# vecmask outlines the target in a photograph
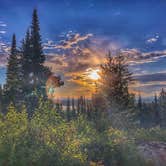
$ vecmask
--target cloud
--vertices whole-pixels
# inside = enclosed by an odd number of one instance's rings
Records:
[[[8,25],[2,21],[0,21],[0,27],[6,27]]]
[[[162,72],[158,72],[160,73],[147,74],[135,76],[135,79],[139,80],[141,83],[154,82],[158,81],[156,82],[162,82],[160,83],[165,82],[166,82],[166,73]]]
[[[166,57],[166,50],[161,51],[147,52],[141,52],[140,50],[136,49],[127,49],[125,50],[121,50],[122,54],[125,56],[128,61],[129,64],[130,62],[130,65],[142,64],[147,63],[156,62],[161,58]]]
[[[74,87],[74,91],[77,92],[79,91],[79,96],[82,88],[82,95],[86,92],[88,92],[87,96],[90,95],[90,90],[91,92],[92,88],[90,85],[92,81],[90,81],[87,77],[87,75],[86,70],[90,68],[94,69],[100,66],[100,64],[104,62],[105,58],[105,54],[102,47],[99,47],[99,41],[92,39],[93,35],[91,34],[87,34],[83,35],[77,34],[73,35],[74,34],[64,35],[68,37],[65,41],[56,47],[53,48],[54,54],[53,53],[48,55],[46,65],[50,67],[51,67],[52,71],[56,73],[58,75],[62,75],[65,80],[65,85],[71,89]],[[62,95],[64,95],[63,92],[65,91],[62,91]],[[59,52],[58,49],[62,49]],[[53,45],[51,41],[50,43],[52,45]],[[66,45],[63,44],[66,43]]]
[[[2,23],[0,21],[0,27],[6,27],[7,25],[8,24]]]
[[[128,63],[131,67],[134,72],[134,78],[138,80],[136,84],[131,86],[133,91],[138,92],[139,86],[143,89],[148,86],[149,90],[145,90],[144,96],[149,96],[153,94],[156,86],[157,91],[163,84],[157,86],[153,85],[149,85],[148,83],[153,82],[159,81],[164,83],[166,76],[164,73],[159,73],[149,74],[149,71],[145,70],[144,68],[140,68],[140,65],[147,64],[147,65],[153,62],[157,62],[162,58],[166,57],[166,50],[160,51],[147,52],[143,52],[138,49],[128,49],[122,48],[122,45],[111,40],[106,37],[97,36],[85,34],[86,35],[74,34],[71,31],[70,33],[62,36],[62,37],[67,36],[66,41],[64,38],[58,45],[51,41],[47,42],[47,46],[53,52],[49,54],[48,53],[46,65],[52,68],[52,71],[59,75],[62,75],[65,81],[65,86],[67,90],[67,87],[76,92],[78,88],[80,93],[82,88],[82,93],[87,90],[89,96],[91,91],[92,91],[94,86],[94,82],[87,77],[87,70],[90,69],[95,70],[99,68],[101,64],[105,63],[106,54],[110,49],[115,55],[118,50],[124,55]],[[61,95],[65,95],[64,92],[63,90]],[[66,90],[69,94],[71,92]]]
[[[0,34],[5,34],[7,32],[4,30],[0,30]]]
[[[158,41],[159,39],[159,35],[157,34],[159,33],[155,34],[155,36],[148,39],[146,41],[147,44],[152,44]]]
[[[1,41],[0,42],[0,67],[6,67],[7,63],[7,59],[9,54],[10,48],[11,47],[7,44]]]
[[[0,34],[3,35],[1,34],[6,34],[6,30],[3,28],[7,27],[7,24],[2,21],[0,21]]]
[[[147,40],[147,43],[154,43],[159,39],[155,38],[151,38]]]
[[[79,35],[81,34],[75,33],[77,34],[69,34],[67,35],[68,39],[66,40],[62,40],[60,44],[55,46],[55,48],[60,49],[69,49],[73,48],[73,45],[75,45],[82,41],[84,41],[88,39],[94,35],[90,34],[87,34],[83,36]]]
[[[134,77],[135,81],[136,79],[135,83],[130,86],[130,87],[132,91],[133,92],[138,95],[140,91],[143,97],[147,97],[151,98],[155,93],[159,94],[162,88],[166,88],[166,72],[159,72],[157,73],[146,74],[142,74],[135,76]]]

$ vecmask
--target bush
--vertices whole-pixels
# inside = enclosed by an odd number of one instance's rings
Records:
[[[166,140],[166,130],[158,127],[154,127],[156,128],[143,129],[145,128],[137,129],[136,131],[132,132],[132,136],[136,141],[136,142],[151,141],[161,141],[165,142]]]
[[[52,107],[49,102],[45,102],[41,100],[37,109],[31,119],[28,118],[25,107],[24,106],[22,112],[17,111],[12,104],[9,106],[9,110],[6,115],[0,114],[0,165],[19,166],[46,166],[44,165],[53,166],[86,166],[90,165],[92,166],[96,165],[113,166],[141,166],[145,165],[137,152],[137,148],[135,142],[145,140],[156,140],[165,141],[166,132],[163,130],[158,128],[146,129],[138,129],[135,133],[109,127],[109,121],[106,121],[103,126],[102,123],[104,119],[103,117],[91,121],[86,118],[86,116],[80,116],[68,122],[61,117]]]

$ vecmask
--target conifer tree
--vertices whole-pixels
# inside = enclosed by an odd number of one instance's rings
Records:
[[[160,121],[161,127],[166,127],[166,93],[164,89],[162,89],[159,96],[159,101],[160,109],[160,113],[161,123]]]
[[[84,100],[82,95],[80,98],[80,111],[82,115],[84,112]]]
[[[138,107],[139,115],[140,125],[143,125],[144,121],[144,117],[143,104],[141,94],[139,93],[137,107]]]
[[[32,64],[31,50],[30,35],[30,30],[28,29],[24,40],[23,39],[22,48],[23,55],[22,60],[23,70],[24,80],[23,84],[24,82],[24,87],[26,90],[29,86],[29,83],[30,79],[29,81],[30,74],[32,71],[31,72],[32,68],[31,70]]]
[[[138,100],[138,104],[137,105],[139,110],[141,111],[142,110],[142,106],[143,106],[141,94],[139,94]]]
[[[44,89],[45,83],[46,81],[51,72],[50,71],[47,67],[44,66],[45,58],[45,56],[42,49],[42,42],[40,33],[40,29],[38,16],[37,11],[38,10],[34,9],[32,18],[31,33],[30,41],[31,43],[31,48],[32,66],[32,70],[34,87],[40,89],[41,91],[43,87]],[[45,92],[45,90],[41,92]]]
[[[31,33],[31,38],[32,50],[32,54],[33,62],[38,65],[41,64],[43,64],[45,61],[45,55],[43,54],[42,45],[41,37],[40,32],[39,20],[38,18],[37,9],[34,9],[32,18]]]
[[[41,95],[41,93],[45,96],[46,96],[45,91],[45,84],[48,77],[51,73],[49,69],[47,69],[49,68],[44,66],[45,58],[45,56],[42,49],[42,42],[40,32],[39,20],[38,18],[37,12],[36,8],[33,12],[32,19],[32,23],[30,28],[31,29],[27,31],[26,36],[23,43],[23,68],[25,80],[24,79],[25,87],[29,87],[28,88],[30,92],[37,90]]]
[[[155,124],[158,125],[160,124],[160,120],[159,107],[158,101],[157,94],[155,94],[154,99],[154,106],[155,116],[154,114],[155,118],[154,116]]]
[[[46,82],[48,78],[51,73],[48,67],[44,66],[45,58],[45,56],[42,49],[42,41],[40,33],[40,26],[36,8],[33,12],[32,19],[32,23],[29,29],[27,30],[26,35],[23,41],[22,46],[22,58],[23,80],[23,86],[25,97],[25,101],[27,108],[28,112],[32,115],[32,109],[33,109],[37,106],[38,100],[38,96],[42,96],[41,95],[45,98],[47,98],[46,91]]]
[[[110,52],[109,52],[107,56],[107,61],[105,64],[101,65],[101,72],[100,77],[101,77],[100,81],[101,89],[103,90],[103,94],[108,102],[113,111],[117,110],[126,110],[123,108],[127,108],[130,102],[131,95],[129,93],[128,87],[132,80],[132,73],[129,72],[127,63],[126,62],[125,57],[120,53],[119,52],[116,56],[112,56]]]
[[[21,89],[22,69],[21,69],[22,67],[20,61],[20,56],[16,46],[16,38],[15,33],[12,38],[12,42],[11,51],[8,61],[7,70],[7,75],[5,88],[5,92],[6,100],[7,100],[14,103],[14,104],[19,100],[21,96],[20,96],[22,92]]]
[[[68,96],[67,102],[66,111],[67,121],[70,121],[71,119],[71,111],[70,98]]]
[[[79,116],[80,112],[80,98],[78,98],[77,101],[77,113]]]
[[[73,97],[72,100],[72,115],[74,119],[76,116],[75,103],[75,101]]]

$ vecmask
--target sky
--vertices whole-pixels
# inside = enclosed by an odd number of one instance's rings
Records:
[[[92,79],[91,75],[99,70],[100,63],[104,63],[106,54],[109,50],[113,52],[120,51],[128,58],[129,66],[136,81],[131,87],[132,91],[137,94],[140,92],[146,99],[154,95],[154,93],[159,93],[160,89],[166,87],[166,9],[166,1],[164,0],[109,0],[31,0],[27,1],[19,0],[0,0],[0,83],[5,84],[5,77],[7,58],[10,48],[11,34],[16,33],[18,44],[19,47],[22,39],[31,22],[31,17],[33,9],[37,7],[40,20],[41,31],[44,51],[47,57],[45,65],[49,66],[54,73],[58,75],[61,75],[65,82],[64,86],[56,90],[55,97],[62,97],[83,95],[90,96],[93,88],[92,88],[96,80]]]

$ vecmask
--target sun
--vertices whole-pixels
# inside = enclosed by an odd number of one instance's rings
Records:
[[[97,70],[92,70],[90,71],[88,76],[89,76],[90,79],[94,80],[98,80],[100,78],[99,73],[99,69],[95,69]]]

